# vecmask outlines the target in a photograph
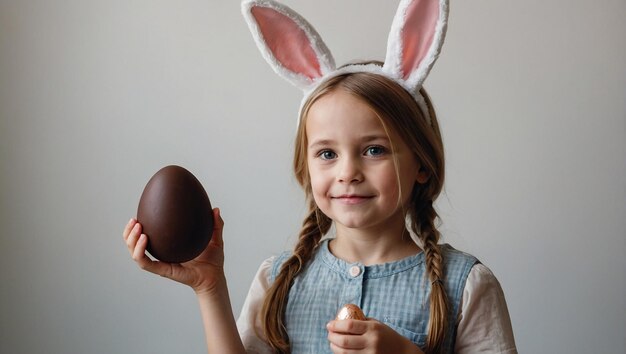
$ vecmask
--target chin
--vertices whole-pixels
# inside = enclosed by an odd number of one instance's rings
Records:
[[[352,219],[348,220],[343,220],[340,218],[338,219],[334,219],[335,223],[339,224],[344,227],[352,229],[358,229],[365,228],[371,225],[365,220]]]

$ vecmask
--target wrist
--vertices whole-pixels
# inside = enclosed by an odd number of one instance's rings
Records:
[[[199,289],[194,289],[198,303],[200,304],[201,311],[211,313],[213,314],[207,318],[215,318],[215,316],[222,316],[226,313],[232,311],[230,301],[229,293],[225,282],[216,287]]]
[[[225,276],[223,274],[209,284],[201,284],[197,286],[191,286],[194,292],[198,298],[208,298],[223,297],[224,293],[228,294],[227,287],[227,282]]]

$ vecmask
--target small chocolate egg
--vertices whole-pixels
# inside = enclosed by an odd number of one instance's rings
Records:
[[[140,199],[137,214],[137,221],[142,224],[143,231],[148,237],[147,251],[155,258],[162,261],[172,263],[182,263],[195,258],[205,249],[211,238],[214,224],[212,208],[206,192],[201,184],[195,176],[183,167],[171,165],[161,169],[151,177],[144,189]]]
[[[338,320],[354,319],[355,320],[366,320],[365,316],[361,309],[355,304],[345,304],[338,312],[336,318]]]

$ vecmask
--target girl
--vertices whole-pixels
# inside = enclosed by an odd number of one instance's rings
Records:
[[[237,324],[232,314],[223,266],[222,220],[218,209],[213,210],[216,224],[211,242],[198,258],[183,264],[168,264],[150,260],[145,253],[148,237],[141,233],[141,225],[133,218],[125,228],[123,235],[133,259],[144,269],[191,286],[197,294],[204,323],[208,353],[517,353],[503,293],[493,274],[474,257],[438,243],[440,235],[435,225],[437,214],[432,205],[442,189],[444,178],[443,148],[436,116],[429,99],[421,85],[440,50],[447,17],[447,0],[402,1],[393,24],[385,63],[359,63],[335,69],[332,57],[314,29],[290,9],[271,0],[244,1],[244,14],[263,54],[278,73],[305,90],[295,145],[294,168],[296,177],[306,193],[309,209],[294,250],[266,260],[257,273]],[[333,320],[338,309],[345,303],[357,303],[367,315],[367,320]]]

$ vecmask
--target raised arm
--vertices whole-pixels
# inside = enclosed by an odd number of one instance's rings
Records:
[[[215,222],[212,238],[206,249],[196,258],[188,262],[177,264],[155,261],[146,256],[146,249],[148,242],[148,236],[142,233],[142,228],[135,218],[131,219],[124,229],[123,236],[132,257],[141,269],[173,280],[189,286],[194,290],[197,296],[205,329],[208,354],[245,354],[246,352],[239,336],[232,311],[223,267],[224,261],[223,241],[222,234],[224,223],[220,215],[219,208],[212,211]]]

